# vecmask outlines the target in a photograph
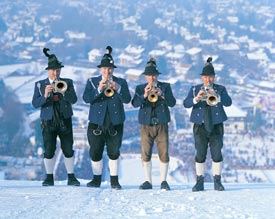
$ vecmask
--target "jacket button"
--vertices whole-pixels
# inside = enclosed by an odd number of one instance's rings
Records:
[[[100,112],[99,110],[98,114],[102,113]]]
[[[199,116],[199,114],[196,115]]]
[[[117,112],[114,113],[117,114]]]
[[[220,113],[216,113],[217,117],[219,114]]]
[[[102,107],[102,104],[100,104],[100,107]]]
[[[116,105],[117,104],[113,104],[114,108]]]
[[[202,109],[200,106],[199,109]]]

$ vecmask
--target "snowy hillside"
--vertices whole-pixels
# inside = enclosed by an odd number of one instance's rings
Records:
[[[0,208],[1,213],[0,218],[5,219],[9,218],[16,219],[22,218],[31,219],[43,218],[44,219],[56,218],[61,219],[73,218],[106,219],[138,219],[142,218],[147,219],[167,219],[171,218],[178,219],[219,219],[223,218],[234,219],[275,219],[275,184],[225,184],[226,191],[222,192],[213,191],[213,184],[206,184],[206,191],[197,193],[191,191],[192,184],[175,185],[171,186],[172,191],[162,191],[157,187],[149,191],[137,190],[138,184],[132,184],[124,185],[122,190],[119,191],[110,189],[109,185],[105,184],[99,189],[92,189],[85,186],[86,181],[81,181],[82,185],[79,187],[68,187],[64,181],[55,184],[56,186],[49,188],[41,187],[41,182],[33,181],[0,181],[0,199],[1,203]]]
[[[137,188],[143,181],[143,172],[140,160],[135,157],[128,155],[121,160],[120,179],[123,189],[118,191],[111,189],[108,182],[103,182],[102,187],[97,189],[85,187],[88,180],[80,179],[81,183],[81,187],[68,187],[65,181],[56,181],[54,187],[42,187],[40,181],[0,181],[0,219],[17,219],[21,218],[30,219],[35,219],[40,218],[47,219],[56,218],[60,219],[75,218],[82,219],[86,218],[107,219],[178,219],[221,219],[225,218],[232,219],[271,219],[275,218],[275,183],[244,184],[224,183],[226,191],[222,192],[213,191],[213,183],[206,183],[204,192],[193,193],[191,190],[193,183],[185,183],[185,179],[176,176],[180,176],[176,172],[177,161],[172,158],[168,180],[171,185],[171,191],[163,191],[159,189],[159,180],[158,161],[155,157],[153,160],[153,190],[142,191]],[[176,174],[171,177],[172,172]]]

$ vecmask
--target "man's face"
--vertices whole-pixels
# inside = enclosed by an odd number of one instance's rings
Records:
[[[207,86],[205,87],[210,86],[212,85],[214,81],[215,75],[202,75],[201,78],[203,82],[204,86]]]
[[[57,69],[49,69],[48,71],[48,75],[51,80],[55,80],[55,79],[60,77],[61,69],[61,68]]]
[[[112,77],[114,68],[112,67],[101,67],[100,69],[103,77],[104,79],[108,79],[108,78]]]
[[[145,77],[147,81],[149,84],[154,83],[157,81],[158,75],[145,75]]]

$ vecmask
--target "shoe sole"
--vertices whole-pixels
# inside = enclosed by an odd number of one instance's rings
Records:
[[[80,184],[66,184],[69,186],[80,186]]]

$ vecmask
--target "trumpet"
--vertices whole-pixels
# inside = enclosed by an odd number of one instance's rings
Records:
[[[156,94],[157,90],[157,88],[154,82],[151,86],[149,96],[148,94],[148,98],[149,102],[153,102],[151,103],[157,102],[158,99],[158,95]]]
[[[64,95],[64,94],[66,91],[68,87],[66,82],[58,79],[54,81],[52,85],[53,91],[55,93],[60,93]]]
[[[108,78],[106,82],[106,87],[104,91],[104,95],[108,97],[112,97],[114,95],[114,91],[111,86],[112,80],[113,82],[112,78]]]
[[[203,90],[205,94],[203,99],[201,100],[205,101],[206,101],[206,102],[209,106],[213,106],[217,105],[218,101],[218,96],[216,92],[215,92],[213,88],[207,87],[202,87],[202,91]]]

